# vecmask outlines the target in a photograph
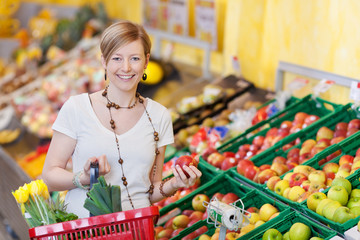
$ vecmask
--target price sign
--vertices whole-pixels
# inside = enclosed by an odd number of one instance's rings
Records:
[[[350,99],[354,100],[355,102],[359,102],[360,100],[360,82],[356,81],[352,81],[350,91]]]
[[[186,0],[170,0],[169,3],[169,14],[168,31],[175,34],[184,35],[188,35],[188,1]]]
[[[217,48],[217,31],[216,20],[215,1],[213,0],[196,0],[195,10],[195,14],[196,20],[195,18],[196,26],[196,38],[211,43],[212,50],[216,50]]]
[[[320,95],[318,94],[323,93],[327,91],[335,82],[331,80],[323,79],[313,88],[313,91],[315,95]]]
[[[296,78],[287,85],[287,88],[292,92],[296,90],[298,90],[302,88],[309,83],[309,80],[304,78],[303,78],[298,77]]]

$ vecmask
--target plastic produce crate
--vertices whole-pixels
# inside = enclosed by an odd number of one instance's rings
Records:
[[[283,139],[272,147],[265,151],[255,156],[251,159],[256,166],[260,166],[264,164],[271,164],[273,160],[276,156],[286,156],[289,151],[295,147],[300,148],[301,144],[306,140],[311,139],[315,139],[317,131],[323,126],[329,127],[330,129],[334,130],[336,124],[343,121],[348,122],[353,119],[358,117],[356,112],[351,108],[351,104],[348,104],[340,109],[320,119],[316,122],[306,128]],[[266,184],[257,183],[237,173],[236,168],[235,167],[228,170],[233,172],[234,176],[236,176],[241,180],[256,188],[264,190],[272,196],[280,199],[293,207],[297,209],[302,206],[296,202],[291,201],[271,191],[266,189]],[[335,145],[332,145],[322,152],[318,153],[311,159],[303,163],[302,165],[308,165],[319,169],[319,166],[315,166],[315,161],[319,161],[319,156],[323,156],[326,151],[331,149]],[[301,142],[290,149],[283,151],[282,147],[286,144],[296,140],[298,137]],[[352,135],[341,142],[342,143],[352,141]],[[353,136],[358,136],[356,132]],[[284,174],[281,178],[283,178]]]
[[[328,240],[337,235],[336,231],[333,230],[318,223],[307,217],[306,217],[300,213],[295,211],[292,211],[292,212],[279,221],[274,223],[273,224],[268,226],[267,229],[263,229],[259,231],[251,237],[246,239],[253,240],[261,240],[263,235],[266,231],[266,230],[270,228],[274,228],[281,232],[283,235],[288,231],[290,230],[291,226],[295,223],[300,222],[310,227],[312,235],[310,236],[323,238],[324,240]]]
[[[320,117],[327,115],[337,109],[341,108],[342,105],[337,104],[324,100],[320,98],[313,98],[312,95],[308,95],[300,100],[299,99],[292,97],[288,102],[285,109],[275,114],[271,117],[265,120],[260,122],[253,126],[249,128],[243,133],[236,137],[226,142],[219,147],[218,146],[218,151],[222,152],[229,151],[236,152],[239,147],[240,146],[246,143],[251,143],[255,136],[261,135],[264,136],[270,128],[274,127],[278,127],[283,121],[288,120],[292,121],[296,113],[301,112],[318,115]],[[262,128],[262,130],[258,130]]]
[[[266,222],[244,235],[237,240],[246,240],[251,238],[251,236],[258,232],[269,228],[273,224],[280,221],[280,219],[284,219],[291,212],[290,208],[283,203],[265,195],[260,191],[255,189],[244,197],[241,198],[244,205],[245,210],[250,207],[255,207],[260,208],[263,204],[269,203],[277,207],[280,213],[278,216]],[[199,228],[203,226],[207,226],[209,230],[205,234],[211,236],[215,232],[215,228],[213,224],[208,224],[206,220],[201,220],[203,221],[197,223],[190,227],[180,232],[178,236],[171,239],[174,240],[179,240],[186,236],[195,231]],[[237,206],[241,207],[241,203],[238,203]]]
[[[159,214],[158,208],[154,206],[150,207],[126,211],[85,218],[59,223],[37,227],[29,229],[29,235],[31,240],[65,239],[76,239],[109,240],[113,239],[119,240],[136,239],[149,240],[154,239],[154,224]]]
[[[303,201],[305,202],[302,202],[302,210],[305,214],[314,219],[324,224],[329,226],[333,229],[342,234],[347,230],[351,228],[356,225],[359,221],[360,220],[360,216],[359,216],[344,223],[343,224],[332,221],[322,216],[311,210],[307,207],[307,201]],[[350,176],[346,178],[351,182],[352,186],[352,189],[360,189],[360,184],[359,180],[360,174],[360,170],[356,170],[355,173]],[[329,190],[329,188],[324,191],[326,195]]]

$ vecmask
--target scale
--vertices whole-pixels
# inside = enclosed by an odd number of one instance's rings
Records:
[[[237,231],[243,227],[247,226],[250,223],[249,218],[252,214],[244,209],[244,205],[241,199],[239,199],[231,204],[227,204],[220,201],[215,197],[208,202],[204,200],[203,205],[207,210],[207,224],[214,224],[215,228],[220,228],[219,240],[225,240],[227,228],[232,231]],[[241,203],[241,208],[235,205],[239,202]]]

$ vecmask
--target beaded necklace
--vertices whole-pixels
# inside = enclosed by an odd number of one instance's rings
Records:
[[[144,99],[140,98],[140,94],[137,92],[135,96],[135,103],[130,106],[126,107],[122,107],[109,100],[107,90],[108,90],[108,86],[107,85],[102,94],[102,96],[106,98],[108,103],[107,103],[106,107],[108,108],[110,117],[110,124],[114,134],[118,152],[119,159],[118,161],[121,167],[122,171],[122,182],[126,189],[129,201],[133,209],[135,209],[127,186],[128,185],[127,180],[124,173],[123,164],[124,161],[121,156],[120,151],[120,147],[116,132],[115,131],[116,126],[112,116],[111,109],[111,108],[120,109],[120,108],[131,109],[135,107],[137,103],[137,101],[143,105],[145,112],[147,115],[149,122],[150,122],[154,132],[155,150],[156,157],[160,152],[158,149],[157,144],[159,140],[158,132],[155,129],[149,114],[144,104]],[[150,197],[153,193],[154,189],[154,187],[153,183],[156,170],[156,161],[155,159],[151,183],[147,192],[148,194],[149,192],[149,200],[150,202]]]

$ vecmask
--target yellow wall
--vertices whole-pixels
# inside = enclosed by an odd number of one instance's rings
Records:
[[[224,76],[233,73],[231,57],[236,55],[240,61],[244,77],[253,82],[259,87],[274,90],[275,84],[275,72],[279,61],[285,61],[354,78],[360,78],[360,32],[357,27],[360,20],[360,1],[356,0],[216,0],[218,19],[219,50],[211,53],[211,70]],[[141,23],[141,0],[103,0],[110,16],[116,18],[124,18]],[[176,45],[174,59],[202,67],[203,59],[203,54],[200,50],[181,45]],[[41,2],[80,5],[90,1],[86,0],[23,0],[29,2]],[[190,6],[190,23],[195,22],[193,13],[195,0],[189,0]],[[190,26],[190,34],[194,36],[194,29]],[[90,0],[91,4],[98,1]]]

